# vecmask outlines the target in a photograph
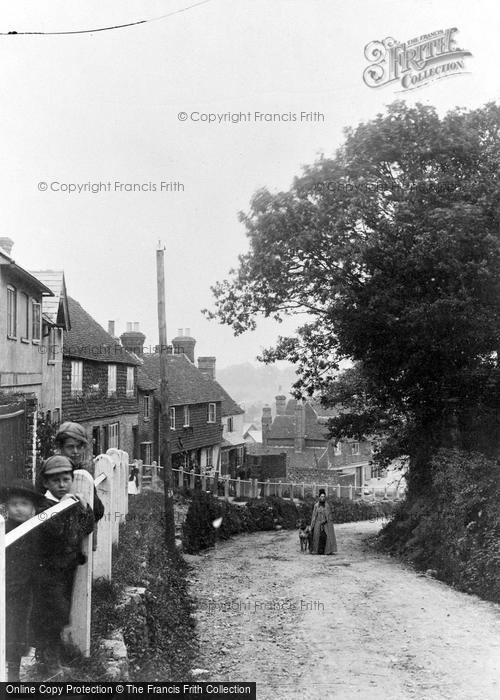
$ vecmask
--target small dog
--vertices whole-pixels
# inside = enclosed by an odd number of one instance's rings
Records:
[[[300,552],[306,552],[310,550],[311,542],[311,533],[310,526],[302,519],[300,519],[297,524],[299,531]]]

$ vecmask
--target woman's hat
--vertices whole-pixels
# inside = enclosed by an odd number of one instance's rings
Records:
[[[86,433],[84,427],[76,422],[66,421],[60,425],[58,429],[55,437],[56,441],[62,441],[67,438],[72,438],[87,445],[88,441]]]
[[[30,500],[36,505],[40,503],[44,500],[44,496],[36,491],[32,483],[26,480],[20,479],[16,479],[5,485],[0,488],[0,500],[6,502],[11,496],[21,496]]]
[[[39,476],[44,477],[58,473],[69,472],[73,472],[74,467],[70,459],[62,455],[55,455],[48,458],[42,465]]]

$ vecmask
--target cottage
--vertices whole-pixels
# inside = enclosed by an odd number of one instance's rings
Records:
[[[287,479],[299,482],[317,482],[361,486],[371,477],[372,446],[368,440],[359,441],[353,440],[332,441],[328,436],[327,422],[329,418],[338,413],[337,409],[325,409],[315,402],[300,402],[294,399],[288,399],[283,395],[277,395],[275,406],[275,414],[273,419],[271,407],[267,406],[263,407],[262,424],[262,444],[248,444],[248,452],[253,455],[279,454],[286,453],[287,461]]]
[[[137,369],[140,363],[136,356],[130,353],[121,345],[88,314],[77,301],[68,296],[68,304],[71,321],[71,329],[64,332],[62,374],[62,407],[63,419],[79,422],[85,427],[88,435],[92,440],[92,453],[97,455],[113,447],[120,448],[133,455],[138,426]]]

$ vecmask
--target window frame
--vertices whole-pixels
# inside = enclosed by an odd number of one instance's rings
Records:
[[[351,443],[351,452],[352,456],[358,456],[361,454],[360,449],[360,445],[359,441],[355,441]]]
[[[17,340],[17,325],[18,321],[17,302],[17,289],[14,285],[8,284],[7,287],[7,339]]]
[[[119,450],[120,440],[120,422],[116,422],[108,424],[107,429],[107,437],[108,449],[114,448]],[[116,442],[116,444],[111,444],[112,442]]]
[[[81,396],[83,392],[83,360],[71,360],[71,371],[70,375],[71,387],[71,397]],[[81,380],[77,383],[80,385],[75,387],[76,382],[75,378],[79,378]],[[74,371],[76,366],[78,366],[78,372]]]
[[[189,405],[184,405],[183,410],[183,428],[190,427],[191,423],[190,418],[191,418],[190,413],[190,409]]]
[[[226,425],[227,432],[234,432],[234,423],[233,416],[229,416],[227,419],[227,427]]]
[[[146,393],[143,397],[143,418],[145,421],[149,421],[151,416],[150,417],[151,411],[151,395]]]
[[[42,312],[41,303],[35,299],[31,299],[31,339],[33,344],[40,344],[42,337]],[[38,316],[38,324],[36,321]],[[37,312],[35,315],[35,309]]]
[[[31,326],[30,319],[30,310],[31,306],[30,301],[30,297],[26,292],[21,292],[23,299],[23,306],[25,306],[25,315],[26,313],[24,332],[25,330],[25,334],[21,334],[21,342],[29,343],[30,337],[30,330]]]
[[[175,407],[170,407],[169,410],[169,421],[170,429],[172,430],[176,430],[176,411]]]
[[[126,397],[133,397],[135,394],[134,367],[127,364],[126,387]],[[131,377],[131,382],[129,381]],[[129,387],[131,383],[131,388]]]
[[[49,342],[47,350],[47,364],[52,365],[56,363],[56,343],[55,343],[57,331],[56,327],[51,327],[49,333],[48,340]]]
[[[107,394],[108,398],[116,395],[117,391],[117,365],[112,363],[108,363],[107,382]],[[111,387],[114,383],[114,388]]]
[[[217,412],[216,409],[216,403],[214,402],[209,402],[207,406],[207,423],[211,423],[212,424],[216,423]],[[213,411],[213,418],[211,418],[211,411]]]

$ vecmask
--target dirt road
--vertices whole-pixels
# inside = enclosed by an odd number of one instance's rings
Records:
[[[416,700],[491,700],[500,698],[500,606],[455,591],[442,583],[418,574],[366,546],[366,535],[375,534],[381,524],[353,523],[335,527],[340,551],[337,556],[316,556],[300,553],[297,532],[283,531],[240,536],[199,557],[189,556],[192,591],[198,602],[197,619],[202,651],[198,666],[207,671],[199,680],[256,681],[258,700],[300,698],[309,699]]]

